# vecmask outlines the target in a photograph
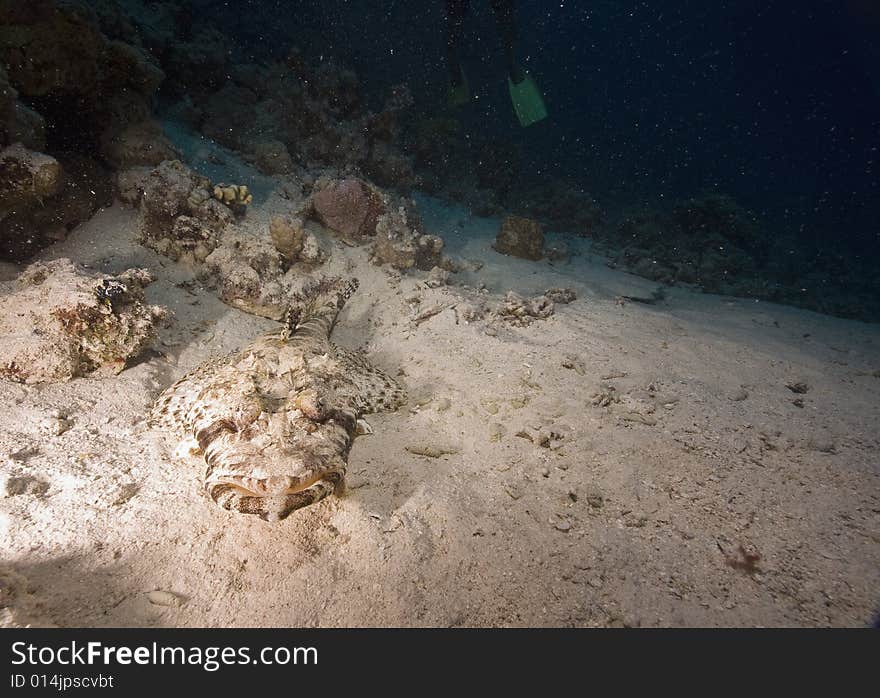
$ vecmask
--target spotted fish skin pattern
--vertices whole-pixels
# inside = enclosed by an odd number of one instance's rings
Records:
[[[151,413],[151,425],[173,431],[205,460],[204,486],[209,496],[223,508],[272,520],[281,520],[297,509],[314,503],[343,488],[348,457],[361,415],[395,409],[405,401],[404,391],[392,378],[357,354],[334,345],[329,338],[341,308],[358,287],[357,280],[322,279],[307,289],[289,308],[282,329],[263,335],[237,353],[207,361],[176,382],[159,397]]]

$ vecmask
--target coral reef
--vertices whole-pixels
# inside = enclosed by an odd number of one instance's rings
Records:
[[[715,193],[676,204],[670,211],[643,211],[625,216],[615,228],[602,234],[600,240],[615,262],[642,276],[667,284],[682,283],[696,284],[705,291],[731,293],[736,279],[754,278],[766,260],[767,240],[753,216],[739,206],[732,198]]]
[[[3,3],[0,7],[0,63],[5,66],[9,83],[27,103],[41,115],[56,134],[56,139],[64,139],[72,143],[97,143],[110,132],[119,132],[129,124],[144,121],[150,113],[150,103],[165,75],[148,52],[133,44],[110,38],[101,31],[98,16],[87,2],[38,0],[26,3]]]
[[[287,174],[295,163],[307,166],[330,166],[346,172],[365,174],[382,185],[406,190],[416,182],[411,160],[398,146],[400,117],[411,105],[412,99],[405,86],[393,86],[381,110],[377,114],[366,108],[358,78],[354,73],[326,60],[314,67],[294,49],[286,60],[263,65],[253,63],[230,66],[226,72],[228,79],[221,80],[210,92],[189,91],[172,110],[183,119],[197,126],[203,134],[241,153],[268,174]]]
[[[144,304],[143,288],[153,280],[148,271],[137,269],[130,269],[116,276],[97,275],[85,272],[66,258],[49,262],[38,262],[27,267],[0,301],[0,378],[27,383],[62,381],[85,375],[105,366],[117,372],[123,369],[127,360],[136,356],[156,337],[156,327],[168,314],[164,308]]]
[[[534,220],[515,216],[507,216],[503,220],[493,248],[500,253],[529,260],[539,260],[543,258],[544,235],[541,224]]]
[[[30,160],[50,158],[60,165],[57,188],[49,195],[23,197],[20,187],[14,193],[20,198],[10,206],[7,196],[0,226],[0,255],[21,261],[51,242],[64,238],[68,231],[112,200],[112,180],[107,168],[124,168],[147,164],[154,165],[175,154],[157,123],[150,119],[152,103],[165,74],[130,22],[126,22],[113,3],[78,0],[37,0],[27,3],[0,3],[0,148],[17,144],[31,152]],[[22,161],[21,153],[5,151],[6,164]]]
[[[125,204],[135,208],[139,208],[151,173],[154,169],[150,167],[134,167],[117,172],[116,178],[116,185],[115,189],[116,197]]]
[[[279,321],[283,319],[292,299],[314,280],[309,271],[314,265],[286,267],[285,260],[272,241],[264,237],[255,237],[230,229],[223,235],[222,244],[209,255],[199,273],[201,279],[207,284],[215,288],[221,300],[230,305],[246,312]],[[308,239],[307,232],[303,238]]]
[[[14,208],[52,197],[61,189],[63,178],[62,168],[56,159],[44,154],[28,150],[20,144],[15,144],[0,151],[0,216]]]
[[[45,148],[46,142],[46,129],[45,120],[35,111],[18,100],[18,93],[11,85],[5,70],[0,63],[0,147],[13,143],[19,143],[30,149],[41,150]]]
[[[539,220],[552,230],[561,231],[591,238],[605,221],[605,214],[592,197],[582,189],[569,182],[559,179],[551,179],[544,182],[526,187],[519,187],[507,199],[508,207],[515,211]]]
[[[281,255],[270,240],[241,233],[233,229],[224,234],[222,242],[204,261],[204,265],[200,270],[200,276],[206,283],[215,287],[221,300],[228,304],[250,313],[278,320],[282,318],[286,309],[289,287],[283,275]]]
[[[99,206],[108,204],[113,196],[108,174],[92,159],[66,152],[57,159],[43,153],[31,151],[17,143],[0,151],[0,258],[16,261],[24,260],[46,245],[65,238],[69,230],[90,217]]]
[[[102,136],[100,151],[105,160],[115,169],[125,169],[137,166],[155,166],[164,161],[176,159],[179,154],[167,138],[158,123],[151,119],[126,126],[118,130],[109,130]]]
[[[285,144],[277,140],[256,142],[252,147],[251,155],[255,165],[262,172],[269,175],[286,174],[290,173],[294,168],[293,160]]]
[[[162,254],[175,259],[185,258],[189,261],[203,262],[218,245],[220,234],[235,218],[229,207],[215,198],[214,189],[209,180],[196,174],[178,160],[164,162],[151,172],[143,185],[141,208],[143,215],[140,233],[141,242]],[[240,189],[236,187],[236,196],[240,195]]]

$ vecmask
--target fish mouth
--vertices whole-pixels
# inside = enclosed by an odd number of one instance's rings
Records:
[[[266,498],[273,497],[281,497],[301,493],[314,487],[325,480],[336,488],[341,483],[343,476],[342,471],[333,471],[319,474],[299,481],[282,489],[277,489],[270,486],[254,486],[265,483],[265,481],[257,480],[252,483],[248,483],[236,478],[218,478],[215,483],[227,485],[239,494],[246,496]]]

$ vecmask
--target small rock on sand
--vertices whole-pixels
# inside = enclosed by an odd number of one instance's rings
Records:
[[[175,593],[163,590],[154,590],[147,593],[147,598],[151,604],[159,606],[172,607],[180,607],[184,602],[183,598]]]

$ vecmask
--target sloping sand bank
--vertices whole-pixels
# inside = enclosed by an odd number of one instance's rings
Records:
[[[154,350],[117,376],[97,376],[37,387],[0,383],[0,535],[3,623],[71,626],[704,625],[865,625],[880,605],[880,436],[880,328],[773,305],[674,290],[654,305],[622,298],[651,296],[651,283],[609,269],[586,249],[569,264],[533,263],[500,256],[489,247],[498,225],[422,197],[419,205],[429,231],[443,236],[451,253],[483,262],[452,279],[463,286],[425,288],[425,273],[401,277],[369,264],[366,251],[323,239],[333,256],[325,271],[359,276],[362,289],[345,309],[334,336],[341,345],[358,348],[405,383],[411,399],[401,412],[369,418],[376,434],[358,438],[350,458],[347,492],[274,524],[222,511],[201,493],[199,464],[171,460],[170,442],[144,424],[146,409],[159,392],[205,357],[239,347],[274,324],[229,308],[193,279],[192,272],[134,243],[137,215],[119,206],[104,211],[41,257],[67,257],[105,272],[145,265],[158,275],[146,298],[175,312]],[[557,286],[572,287],[579,299],[526,327],[466,318],[510,289],[526,295]],[[252,206],[244,225],[265,231],[270,216],[293,206],[275,192]],[[438,305],[444,309],[417,323],[414,318]]]

